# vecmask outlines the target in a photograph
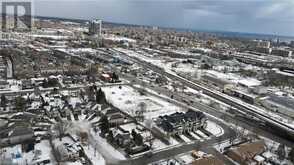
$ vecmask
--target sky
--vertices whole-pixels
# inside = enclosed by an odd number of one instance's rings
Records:
[[[85,19],[93,19],[97,18],[111,22],[146,25],[168,27],[194,29],[192,30],[210,30],[223,31],[244,32],[279,35],[294,36],[294,0],[34,0],[34,11],[35,15]]]

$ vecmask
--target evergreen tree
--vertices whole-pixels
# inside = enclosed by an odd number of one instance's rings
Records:
[[[15,106],[18,111],[24,111],[25,109],[26,101],[23,97],[19,96],[15,98]]]
[[[132,130],[131,134],[136,145],[139,145],[137,146],[143,145],[143,137],[139,134],[133,129]]]
[[[278,157],[280,160],[284,160],[286,158],[286,154],[285,147],[283,144],[280,144],[277,150],[277,153]]]
[[[109,121],[107,117],[108,116],[104,116],[101,118],[100,129],[102,134],[104,135],[109,132],[110,124],[109,126]]]
[[[7,99],[6,99],[5,95],[2,94],[1,97],[1,107],[5,108],[7,103]]]
[[[45,78],[42,82],[42,86],[43,88],[47,88],[48,86],[48,82]]]
[[[294,163],[294,148],[291,148],[291,149],[288,155],[289,160],[293,163]]]
[[[131,134],[134,140],[136,138],[137,134],[137,132],[133,129],[132,128]]]
[[[94,87],[92,86],[90,86],[87,91],[88,98],[90,101],[94,101]]]
[[[137,134],[135,139],[134,140],[136,144],[136,145],[140,146],[143,145],[143,138],[141,134]]]
[[[114,72],[112,74],[112,78],[113,82],[115,82],[119,80],[119,76]]]
[[[96,102],[99,104],[104,104],[106,101],[105,94],[100,87],[99,89],[96,93]]]
[[[113,132],[111,131],[109,131],[107,138],[107,139],[109,142],[113,142],[114,138]]]
[[[80,93],[79,93],[82,100],[85,101],[85,94],[83,90],[80,90]]]

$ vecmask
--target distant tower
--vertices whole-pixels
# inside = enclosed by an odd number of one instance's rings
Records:
[[[280,39],[278,38],[277,38],[277,43],[278,47],[280,43]]]
[[[89,34],[92,35],[96,35],[101,36],[102,22],[102,20],[92,20],[89,24]]]
[[[91,20],[93,21],[89,22],[89,32],[90,38],[95,45],[97,46],[101,45],[102,39],[101,40],[102,35],[101,37],[102,25],[102,20]]]

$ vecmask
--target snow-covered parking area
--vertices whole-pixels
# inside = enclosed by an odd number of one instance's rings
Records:
[[[137,113],[135,112],[143,108],[144,106],[144,115],[146,119],[156,118],[161,115],[171,114],[181,110],[181,108],[174,105],[159,98],[147,94],[141,95],[139,91],[129,86],[121,86],[121,88],[118,86],[114,86],[110,87],[103,87],[102,89],[105,93],[107,101],[116,107],[129,114],[133,116]],[[141,105],[144,104],[143,106]]]
[[[209,121],[207,121],[207,127],[204,129],[211,133],[215,136],[218,137],[224,134],[224,132],[222,128],[220,126],[213,122]]]

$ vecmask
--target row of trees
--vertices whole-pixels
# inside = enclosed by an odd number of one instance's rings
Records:
[[[101,88],[97,89],[97,86],[93,85],[94,86],[90,86],[87,91],[87,95],[89,100],[91,101],[95,101],[99,104],[105,104],[106,102],[106,97],[104,92]],[[80,94],[82,98],[83,99],[84,99],[84,95],[85,95],[83,92],[81,93]]]
[[[289,160],[294,164],[294,147],[292,148],[291,149],[288,155]]]
[[[142,135],[138,133],[133,129],[132,130],[131,134],[134,141],[137,146],[140,146],[144,144]]]
[[[27,101],[24,97],[20,96],[17,96],[15,99],[15,107],[17,111],[25,111],[26,104],[29,103],[29,98]],[[0,106],[4,109],[6,109],[7,103],[8,105],[8,100],[5,95],[2,94],[0,100]]]
[[[281,160],[285,160],[287,158],[286,155],[287,157],[286,153],[286,149],[284,144],[280,144],[278,147],[276,152],[277,152],[278,159]],[[292,162],[294,163],[294,148],[291,148],[290,152],[288,154],[288,159]]]
[[[268,86],[286,87],[292,87],[293,89],[294,85],[294,77],[290,76],[282,75],[283,74],[278,74],[274,72],[269,72],[269,73],[265,75],[266,81],[263,82],[263,85]]]
[[[54,78],[49,78],[48,80],[46,79],[43,80],[42,85],[43,88],[56,87],[59,85],[58,79]]]

